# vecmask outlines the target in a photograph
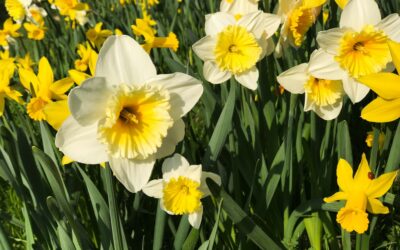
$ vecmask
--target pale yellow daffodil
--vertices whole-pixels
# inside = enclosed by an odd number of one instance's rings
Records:
[[[396,120],[400,117],[400,44],[392,41],[389,42],[389,47],[392,57],[393,62],[397,70],[397,74],[385,72],[368,75],[358,79],[359,81],[370,88],[379,95],[379,96],[369,104],[362,110],[361,117],[366,120],[372,122],[388,122]]]
[[[45,120],[56,129],[60,127],[62,123],[70,114],[68,108],[67,97],[65,94],[73,84],[72,78],[65,78],[54,82],[53,72],[47,58],[42,57],[39,62],[38,74],[36,75],[31,71],[24,69],[19,69],[20,81],[25,88],[32,93],[32,97],[27,105],[27,112],[31,119],[39,121],[41,120]]]
[[[324,199],[325,202],[331,202],[339,200],[346,200],[346,203],[344,207],[340,209],[337,215],[337,221],[346,231],[350,232],[355,231],[360,234],[364,233],[368,228],[369,221],[367,211],[373,214],[385,214],[389,213],[389,209],[383,205],[381,201],[378,198],[384,195],[390,188],[397,174],[397,171],[383,174],[376,178],[374,178],[374,174],[372,173],[365,156],[363,153],[360,165],[353,179],[353,170],[347,161],[340,159],[337,168],[337,181],[340,191]]]

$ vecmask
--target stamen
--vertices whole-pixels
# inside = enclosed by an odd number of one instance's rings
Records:
[[[124,108],[120,113],[120,114],[119,118],[126,123],[137,124],[139,123],[139,121],[136,114],[135,113],[131,111],[126,108]]]

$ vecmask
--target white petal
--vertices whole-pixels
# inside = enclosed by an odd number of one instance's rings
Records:
[[[318,49],[313,52],[310,59],[309,64],[308,70],[309,74],[317,78],[331,80],[339,80],[344,78],[347,76],[347,72],[343,70],[340,66],[334,59],[334,55],[328,53],[321,49]]]
[[[59,130],[56,135],[55,141],[55,145],[67,156],[75,161],[87,164],[97,164],[109,161],[108,160],[108,155],[106,152],[106,146],[100,143],[97,139],[97,123],[87,126],[82,126],[70,115],[65,122],[64,122]]]
[[[174,156],[165,160],[162,166],[163,178],[165,181],[169,181],[172,178],[178,178],[179,176],[183,176],[191,179],[196,182],[200,183],[201,179],[202,167],[201,165],[190,165],[184,157],[178,154],[174,154]]]
[[[203,171],[201,177],[201,181],[200,190],[203,194],[202,198],[203,197],[209,196],[211,193],[207,185],[206,180],[208,178],[212,179],[215,182],[219,185],[221,185],[221,180],[220,176],[216,174],[211,172],[207,172]]]
[[[267,56],[271,54],[275,51],[275,46],[274,42],[272,38],[268,38],[267,40],[267,44],[265,52],[265,53],[264,57],[265,55]],[[262,56],[261,58],[263,58]]]
[[[315,110],[315,103],[309,98],[308,97],[307,91],[305,94],[304,110],[306,112],[311,110]]]
[[[209,14],[205,16],[205,31],[206,35],[215,35],[222,31],[226,26],[231,25],[235,25],[236,21],[233,15],[223,12],[218,12],[213,14]]]
[[[205,79],[211,83],[215,84],[219,84],[224,82],[231,78],[232,74],[228,71],[221,71],[215,63],[211,61],[206,61],[203,66],[203,74]]]
[[[163,179],[158,179],[156,180],[152,180],[145,185],[142,189],[143,192],[148,196],[160,199],[163,195]]]
[[[377,29],[382,30],[383,30],[386,35],[391,39],[397,42],[400,42],[400,28],[399,30],[400,24],[400,19],[399,14],[395,13],[397,14],[392,14],[383,19],[376,27]]]
[[[309,79],[310,78],[307,74],[307,70],[308,64],[304,63],[291,68],[280,74],[277,78],[277,80],[285,89],[294,94],[300,94],[304,93],[304,86]]]
[[[123,158],[110,158],[110,166],[115,176],[125,187],[129,192],[135,193],[139,191],[147,184],[149,180],[154,166],[155,160],[151,157],[145,160],[139,160]]]
[[[220,11],[223,12],[228,12],[229,14],[236,15],[238,14],[243,16],[249,13],[255,12],[258,11],[258,1],[250,0],[245,0],[233,1],[229,2],[226,0],[222,0],[220,6]]]
[[[356,31],[360,31],[365,25],[375,25],[381,21],[381,15],[377,3],[373,0],[350,0],[343,10],[340,20],[340,27],[348,27],[352,28]]]
[[[235,75],[235,79],[242,85],[252,90],[256,90],[258,86],[257,81],[258,83],[259,73],[256,65],[249,70],[243,73]]]
[[[250,13],[241,17],[237,23],[238,27],[239,26],[245,27],[248,31],[252,32],[254,36],[258,39],[261,38],[266,31],[266,30],[271,28],[266,25],[270,25],[269,21],[275,21],[273,20],[269,20],[269,16],[265,15],[262,11],[258,11],[256,12]],[[273,32],[271,35],[274,34]],[[272,24],[275,25],[275,23]]]
[[[190,225],[197,229],[200,227],[202,219],[203,212],[203,208],[202,204],[199,208],[199,210],[197,212],[189,214],[188,218]]]
[[[215,56],[214,55],[214,49],[216,45],[216,38],[211,36],[205,36],[194,44],[192,46],[193,51],[195,52],[198,57],[199,57],[204,61],[210,60],[214,60]]]
[[[267,35],[266,38],[270,38],[271,36],[275,34],[279,27],[281,22],[281,17],[277,15],[268,13],[263,13],[264,17],[264,22],[265,30]]]
[[[339,100],[338,102],[333,105],[323,106],[325,107],[314,106],[314,110],[317,114],[320,117],[325,120],[331,120],[337,118],[342,108],[342,100]]]
[[[322,31],[318,32],[317,36],[317,40],[319,47],[332,54],[337,54],[340,45],[340,41],[344,34],[349,29],[339,28],[334,28],[326,31]]]
[[[164,176],[165,174],[173,171],[180,167],[189,167],[189,163],[186,159],[186,158],[181,155],[176,153],[172,157],[165,159],[162,165],[162,169],[163,175],[164,180],[166,180]]]
[[[175,152],[175,148],[178,143],[183,140],[185,132],[185,125],[182,119],[179,119],[175,121],[173,126],[168,130],[167,135],[163,140],[161,146],[154,155],[155,160],[156,159],[160,159],[170,155]]]
[[[171,108],[170,113],[174,119],[179,119],[191,110],[198,101],[202,94],[203,90],[202,82],[193,77],[186,74],[180,73],[170,74],[158,75],[154,78],[151,79],[149,83],[155,85],[160,85],[169,92],[170,96],[170,102]]]
[[[357,103],[361,101],[368,93],[370,89],[367,86],[360,83],[355,80],[354,78],[349,77],[343,79],[343,88],[346,93],[349,97],[350,99],[353,103]]]
[[[86,126],[96,122],[102,118],[105,114],[106,105],[108,100],[112,93],[111,89],[107,87],[107,84],[104,77],[95,77],[86,80],[79,86],[72,89],[68,97],[69,108],[73,117],[77,120],[77,122],[83,126]]]
[[[111,85],[117,85],[122,83],[139,85],[140,86],[148,80],[156,75],[156,69],[150,57],[138,43],[132,38],[125,35],[119,36],[110,36],[105,42],[99,53],[95,75],[104,77],[107,79],[107,83]]]

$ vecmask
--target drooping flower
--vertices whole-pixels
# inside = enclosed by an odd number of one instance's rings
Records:
[[[152,180],[142,189],[144,193],[149,196],[160,199],[160,207],[169,214],[178,215],[188,214],[189,223],[195,228],[199,228],[202,220],[203,208],[201,201],[201,199],[211,194],[205,182],[206,178],[210,178],[218,184],[221,185],[221,180],[219,176],[213,173],[202,171],[202,165],[189,165],[188,161],[182,156],[178,154],[174,154],[173,157],[167,159],[163,162],[162,169],[163,175],[162,179]]]
[[[268,14],[258,11],[243,16],[237,22],[234,16],[224,12],[220,12],[206,16],[206,21],[205,26],[206,36],[193,45],[193,50],[204,62],[203,73],[206,80],[212,83],[217,84],[224,82],[233,76],[239,83],[248,88],[254,90],[257,88],[257,83],[259,75],[256,65],[256,63],[264,57],[267,51],[268,47],[267,39],[273,35],[278,28],[280,20],[276,15]]]
[[[381,21],[381,15],[378,6],[374,0],[351,0],[346,6],[343,11],[340,20],[340,28],[336,28],[318,33],[317,39],[319,46],[329,54],[332,67],[336,69],[338,74],[347,73],[343,81],[345,91],[354,104],[360,101],[368,94],[369,88],[365,85],[359,83],[358,78],[367,75],[377,73],[385,69],[392,60],[388,45],[390,39],[400,42],[400,32],[398,28],[400,24],[400,19],[398,14],[391,14]]]
[[[127,189],[132,192],[137,192],[148,182],[156,159],[162,158],[174,152],[176,144],[182,140],[184,135],[184,124],[181,118],[198,102],[203,90],[201,82],[185,74],[180,73],[161,75],[156,75],[156,70],[149,56],[136,41],[126,35],[109,37],[100,51],[95,72],[95,77],[88,79],[69,93],[69,107],[72,115],[64,123],[56,135],[56,146],[66,155],[75,161],[90,164],[97,164],[108,161],[114,174]]]
[[[177,51],[177,50],[179,46],[179,42],[176,36],[173,32],[169,32],[168,37],[157,37],[156,34],[156,30],[152,27],[151,26],[149,22],[143,19],[136,19],[136,25],[132,25],[131,27],[134,34],[138,36],[143,36],[146,43],[142,45],[142,46],[148,54],[151,50],[153,48],[169,48],[173,50],[173,51]]]
[[[107,38],[108,37],[112,35],[114,33],[110,30],[106,29],[103,30],[102,27],[103,23],[101,22],[100,22],[96,24],[95,27],[90,29],[86,32],[86,36],[93,46],[95,46],[99,49]]]
[[[258,10],[258,4],[259,0],[222,0],[220,6],[220,11],[228,13],[234,15],[234,17],[238,20],[243,16],[250,13],[259,11]]]
[[[340,113],[342,106],[342,99],[344,93],[341,79],[344,75],[333,74],[325,69],[326,59],[326,54],[321,50],[316,50],[311,55],[309,63],[304,63],[296,66],[280,74],[277,78],[278,82],[287,90],[295,94],[300,94],[305,93],[305,98],[304,111],[312,110],[323,119],[328,120],[335,119]]]
[[[393,73],[378,73],[369,75],[359,78],[359,81],[370,88],[380,96],[378,97],[369,104],[362,110],[361,117],[366,120],[372,122],[388,122],[396,120],[400,117],[400,77],[398,74],[400,74],[400,43],[397,43],[390,41],[389,46],[393,62],[397,70],[397,75]]]
[[[337,215],[337,221],[346,231],[350,232],[355,231],[360,234],[364,233],[368,228],[369,221],[367,211],[373,214],[385,214],[389,213],[389,209],[383,205],[381,201],[378,198],[384,195],[390,188],[397,174],[397,171],[383,174],[376,179],[370,168],[366,159],[365,154],[363,154],[360,164],[353,179],[353,170],[347,161],[340,159],[337,168],[337,181],[340,191],[324,199],[325,202],[331,202],[339,200],[346,200],[346,203],[344,207],[340,209]]]
[[[65,78],[54,82],[54,77],[53,72],[47,58],[42,57],[39,62],[38,73],[36,76],[33,71],[21,68],[19,70],[20,80],[22,84],[28,91],[32,93],[34,97],[32,97],[27,105],[27,112],[30,118],[37,121],[45,120],[56,129],[58,129],[69,114],[67,100],[65,92],[69,90],[73,84],[72,78]]]

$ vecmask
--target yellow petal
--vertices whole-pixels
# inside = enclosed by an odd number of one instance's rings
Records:
[[[52,84],[54,80],[53,76],[53,72],[49,63],[46,57],[42,57],[39,62],[39,67],[38,78],[40,82],[41,88],[44,87],[50,87],[50,84]]]
[[[366,195],[370,198],[376,198],[380,197],[386,193],[390,188],[392,185],[394,180],[395,180],[397,174],[397,170],[392,172],[383,174],[377,178],[372,180],[370,184],[368,189],[366,191]]]
[[[346,192],[352,189],[353,187],[353,170],[352,168],[346,160],[342,159],[340,159],[337,168],[337,180],[339,188],[343,191]]]
[[[71,79],[73,78],[66,77],[53,83],[50,87],[51,91],[57,95],[61,95],[68,91],[72,86],[74,83],[75,82]]]
[[[0,116],[2,116],[4,112],[5,100],[4,95],[0,95]]]
[[[95,70],[98,57],[98,54],[94,51],[92,51],[89,59],[89,67],[91,75],[94,76],[95,74]]]
[[[326,1],[327,0],[303,0],[303,7],[308,8],[313,8],[323,5]]]
[[[375,73],[377,74],[372,74],[362,77],[361,77],[357,80],[369,87],[381,97],[387,99],[389,99],[400,98],[400,76],[392,73]]]
[[[78,85],[79,85],[85,80],[91,77],[91,76],[85,73],[75,70],[69,70],[68,72],[71,79]]]
[[[21,83],[27,90],[31,91],[31,82],[32,84],[33,90],[36,94],[38,92],[39,84],[39,82],[37,76],[31,71],[24,69],[20,68],[22,69],[17,70],[19,71],[19,76]]]
[[[399,98],[392,100],[386,100],[382,98],[378,97],[364,108],[361,113],[361,117],[366,120],[372,122],[388,122],[393,121],[399,118],[400,116],[400,98]]]
[[[73,160],[67,156],[65,154],[62,158],[62,161],[61,162],[63,166],[64,166],[73,162]]]
[[[362,154],[362,158],[356,173],[354,177],[354,186],[352,187],[353,189],[362,190],[366,190],[370,184],[372,180],[369,178],[372,172],[371,171],[368,162],[364,153]]]
[[[393,41],[389,41],[388,43],[392,58],[392,60],[397,70],[398,74],[400,74],[400,43],[395,42]]]
[[[46,120],[56,131],[60,128],[62,124],[67,118],[70,114],[70,112],[68,106],[68,101],[66,100],[60,100],[62,101],[52,102],[50,103],[45,106],[44,110],[43,110],[46,116]]]
[[[21,99],[22,95],[21,93],[16,90],[10,89],[8,88],[7,92],[6,90],[6,95],[11,99],[21,104],[25,102]]]
[[[347,200],[348,196],[345,192],[344,192],[338,191],[340,192],[337,192],[331,196],[329,197],[323,198],[324,202],[328,203],[340,200]]]
[[[360,234],[364,233],[368,228],[369,221],[368,218],[368,214],[364,211],[353,209],[350,207],[345,206],[345,207],[340,209],[337,215],[337,222],[341,224],[342,228],[349,232],[355,231]]]
[[[344,8],[347,4],[349,0],[335,0],[338,5],[341,9],[345,9]]]
[[[389,213],[389,209],[385,206],[384,206],[380,200],[372,198],[370,198],[368,199],[367,208],[368,212],[375,214],[385,214]]]

